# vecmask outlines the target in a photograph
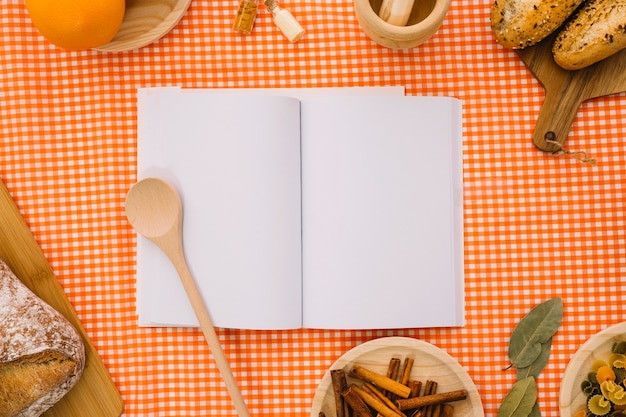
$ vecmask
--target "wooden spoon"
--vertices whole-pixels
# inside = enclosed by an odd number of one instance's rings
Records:
[[[182,204],[176,189],[168,183],[160,179],[149,178],[140,181],[130,188],[126,201],[126,214],[130,223],[136,231],[156,244],[168,257],[176,269],[199,322],[219,370],[239,416],[244,417],[250,416],[221,346],[208,313],[186,263],[183,249],[182,228],[182,219],[183,215]]]

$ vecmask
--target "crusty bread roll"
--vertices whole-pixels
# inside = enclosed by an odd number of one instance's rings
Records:
[[[544,39],[560,27],[584,0],[495,0],[491,9],[491,27],[498,43],[508,48],[519,49],[534,45]]]
[[[626,0],[588,0],[572,20],[568,22],[558,35],[553,46],[553,55],[556,63],[564,69],[573,70],[584,68],[618,52],[626,47]]]
[[[73,326],[59,313],[29,290],[12,272],[4,262],[0,260],[0,417],[37,417],[60,400],[75,384],[82,374],[85,362],[85,351],[83,341]],[[85,409],[86,416],[90,413]]]

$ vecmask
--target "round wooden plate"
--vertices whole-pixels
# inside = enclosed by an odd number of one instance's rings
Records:
[[[181,19],[189,7],[191,0],[126,0],[126,8],[123,22],[116,36],[108,43],[94,49],[109,52],[122,52],[141,48],[156,41],[168,33]]]
[[[586,401],[586,397],[581,388],[581,384],[591,370],[592,363],[598,359],[607,360],[610,355],[613,343],[621,341],[626,341],[626,322],[622,322],[605,329],[593,336],[581,346],[567,366],[561,385],[559,405],[561,417],[572,417],[577,411],[585,408]]]
[[[475,385],[467,373],[456,360],[444,351],[429,343],[412,338],[402,337],[386,337],[367,342],[353,348],[338,359],[325,374],[318,387],[312,403],[311,417],[318,417],[321,410],[328,417],[336,417],[330,370],[343,368],[347,374],[355,363],[382,374],[386,374],[389,362],[392,357],[397,357],[403,361],[407,357],[413,357],[414,363],[410,378],[424,383],[429,379],[438,382],[438,392],[443,392],[464,389],[468,391],[468,399],[452,403],[455,409],[455,415],[467,417],[484,417],[484,412],[481,400]],[[356,381],[348,376],[348,385]]]

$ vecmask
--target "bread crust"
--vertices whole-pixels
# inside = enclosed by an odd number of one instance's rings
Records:
[[[6,264],[0,260],[0,417],[37,417],[55,404],[74,386],[81,376],[85,365],[85,351],[83,341],[74,327],[59,313],[29,290],[13,273]]]
[[[520,49],[532,46],[544,39],[559,28],[575,11],[584,0],[495,0],[492,5],[490,17],[492,30],[498,43],[509,48]]]
[[[572,20],[568,22],[558,35],[553,46],[553,54],[556,64],[567,70],[575,70],[585,68],[626,48],[626,0],[588,0]]]

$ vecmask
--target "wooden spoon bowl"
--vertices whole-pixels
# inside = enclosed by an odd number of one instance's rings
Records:
[[[126,0],[126,10],[122,24],[116,36],[108,43],[94,49],[109,52],[122,52],[141,48],[156,41],[168,33],[181,19],[189,7],[191,0]]]

